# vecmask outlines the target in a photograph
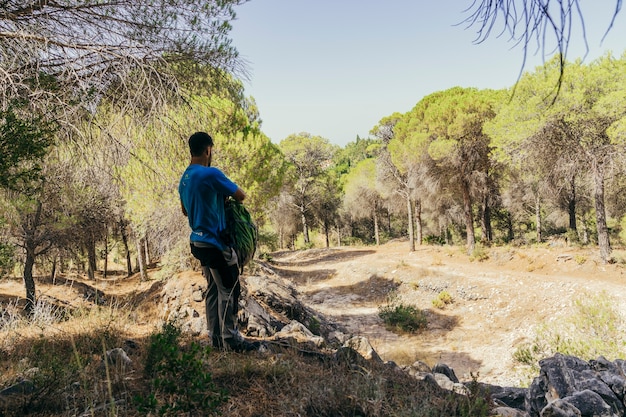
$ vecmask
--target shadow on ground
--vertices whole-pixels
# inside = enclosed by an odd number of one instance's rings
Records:
[[[349,261],[359,257],[374,254],[375,250],[362,250],[340,249],[313,249],[304,251],[286,251],[276,252],[271,254],[272,258],[271,264],[276,266],[287,265],[299,266],[299,267],[317,264],[323,262]]]

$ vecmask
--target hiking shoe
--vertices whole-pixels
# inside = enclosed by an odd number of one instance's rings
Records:
[[[261,343],[257,341],[253,342],[249,342],[245,340],[242,340],[231,343],[228,345],[231,350],[239,353],[243,352],[256,351],[261,348]]]
[[[219,351],[224,350],[224,344],[220,341],[214,341],[213,340],[212,345],[213,350],[217,350]]]

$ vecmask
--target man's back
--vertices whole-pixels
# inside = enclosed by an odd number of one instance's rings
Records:
[[[220,238],[220,233],[225,227],[224,202],[226,197],[233,194],[237,189],[237,185],[228,179],[219,169],[193,164],[186,169],[179,183],[179,195],[184,208],[187,214],[190,226],[192,230],[190,237],[191,242],[200,242],[212,245],[220,249],[224,249],[224,245]]]

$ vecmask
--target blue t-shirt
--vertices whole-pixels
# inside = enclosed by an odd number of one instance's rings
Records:
[[[215,167],[207,167],[193,163],[184,172],[179,183],[179,193],[181,201],[187,213],[189,224],[192,230],[190,237],[191,242],[200,242],[212,245],[222,250],[226,248],[220,238],[220,232],[225,229],[225,223],[224,202],[226,197],[234,194],[239,187],[226,177],[224,173]]]

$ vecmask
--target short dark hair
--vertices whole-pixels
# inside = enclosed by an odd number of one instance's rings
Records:
[[[192,156],[201,156],[202,154],[208,147],[212,147],[214,145],[212,137],[208,133],[204,132],[196,132],[190,136],[188,141],[190,152]]]

